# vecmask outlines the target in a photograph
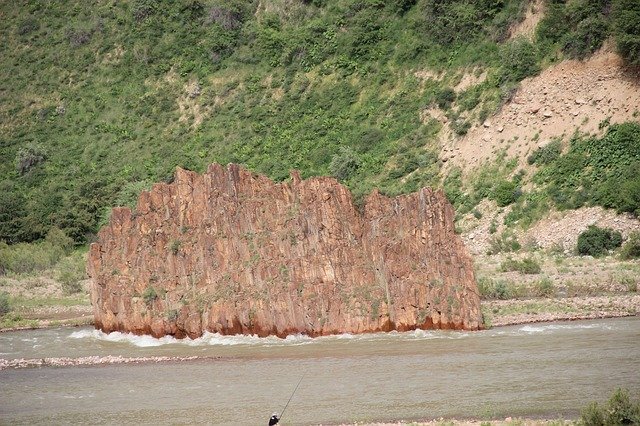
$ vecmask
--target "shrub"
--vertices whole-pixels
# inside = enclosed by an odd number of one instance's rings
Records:
[[[577,250],[580,255],[590,255],[594,257],[602,256],[610,250],[621,246],[622,238],[620,232],[607,228],[606,229],[595,226],[590,226],[587,230],[581,233],[578,238],[577,245]]]
[[[491,198],[496,201],[497,205],[500,207],[505,207],[515,202],[519,198],[522,193],[517,183],[513,181],[506,181],[506,180],[498,183],[491,193]]]
[[[624,244],[620,252],[620,255],[623,260],[626,260],[640,258],[640,232],[637,231],[630,234],[628,240]]]
[[[63,249],[48,242],[44,241],[39,243],[20,243],[12,245],[8,245],[5,243],[0,243],[0,271],[16,273],[31,273],[44,270],[52,267],[60,260],[64,253]]]
[[[618,388],[613,394],[605,406],[600,407],[595,401],[591,403],[581,412],[580,424],[586,426],[609,426],[631,424],[640,424],[640,400],[632,401],[627,390]]]
[[[179,251],[181,244],[182,243],[178,240],[172,240],[169,244],[169,248],[170,252],[174,255],[177,255]]]
[[[507,281],[501,280],[494,280],[490,278],[484,277],[478,278],[478,286],[479,292],[481,297],[487,299],[496,299],[503,300],[511,298],[514,294],[514,290],[511,285]]]
[[[0,316],[3,316],[8,313],[12,310],[11,305],[9,300],[9,296],[7,292],[0,292]]]
[[[456,93],[453,89],[449,87],[445,87],[437,92],[435,97],[435,101],[439,108],[444,109],[442,110],[448,109],[451,105],[456,99]]]
[[[339,180],[344,181],[353,175],[360,167],[360,160],[356,153],[352,149],[345,147],[340,147],[339,153],[338,153],[333,156],[329,167],[331,174]]]
[[[503,233],[498,236],[495,235],[489,239],[489,248],[487,254],[491,255],[506,252],[513,252],[519,250],[521,246],[517,239],[517,237],[508,231],[504,231]]]
[[[502,82],[507,81],[519,81],[525,78],[536,74],[540,71],[540,67],[538,63],[538,51],[535,45],[524,37],[519,37],[514,40],[504,45],[501,50],[500,54],[502,66],[500,73],[500,79]]]
[[[15,162],[16,170],[20,175],[24,175],[36,166],[44,162],[47,157],[46,151],[39,145],[31,143],[17,151]]]
[[[528,257],[520,261],[509,258],[501,263],[501,271],[506,272],[513,271],[517,271],[523,274],[539,274],[541,271],[541,267],[539,263],[533,258]]]
[[[52,227],[48,232],[44,240],[52,245],[52,246],[61,248],[65,254],[69,254],[74,246],[74,240],[67,236],[65,232],[56,227]]]
[[[527,159],[528,164],[532,165],[534,164],[543,165],[548,164],[554,161],[561,155],[562,151],[562,140],[557,139],[540,148],[533,152]]]
[[[149,285],[144,291],[142,295],[144,302],[148,305],[152,304],[158,297],[158,295],[154,287],[150,286]]]
[[[634,65],[640,65],[640,27],[637,22],[640,22],[640,3],[636,0],[614,0],[612,3],[612,18],[616,43],[618,51],[627,62]]]
[[[534,294],[539,297],[551,297],[555,292],[555,287],[552,280],[546,277],[535,283],[533,288]]]
[[[84,257],[79,252],[62,260],[58,265],[58,270],[57,279],[60,281],[64,294],[73,294],[81,292],[83,290],[81,281],[86,278],[85,265]]]
[[[609,29],[605,20],[600,16],[594,16],[583,20],[577,25],[576,30],[566,36],[563,49],[569,56],[582,59],[596,51],[607,37],[609,33]]]

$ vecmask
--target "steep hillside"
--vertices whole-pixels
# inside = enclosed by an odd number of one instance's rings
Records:
[[[352,190],[358,203],[375,186],[388,195],[410,192],[426,185],[443,186],[461,212],[469,211],[498,187],[497,179],[485,193],[469,194],[470,175],[458,173],[456,165],[466,171],[483,159],[496,160],[503,144],[499,130],[513,139],[515,131],[500,121],[539,80],[532,80],[517,91],[518,82],[567,57],[587,58],[611,35],[628,63],[638,62],[637,1],[575,0],[565,3],[516,0],[489,1],[377,0],[280,0],[269,2],[231,0],[121,1],[100,0],[93,2],[4,2],[1,7],[3,45],[0,50],[0,239],[12,243],[42,239],[51,228],[59,228],[80,244],[92,239],[113,205],[130,205],[141,190],[158,181],[170,181],[176,166],[202,172],[208,163],[241,163],[276,180],[286,179],[291,168],[300,169],[304,177],[332,174]],[[561,98],[573,103],[562,113],[588,130],[599,124],[606,109],[591,117],[591,98],[600,94],[578,93]],[[528,148],[519,146],[525,139],[543,142],[556,134],[533,126],[540,135],[526,135],[507,148],[505,162],[513,155],[519,165]],[[557,111],[547,118],[545,98],[536,95],[541,123],[565,121]],[[611,90],[630,90],[622,102],[636,102],[638,84],[633,78]],[[620,109],[622,120],[637,120],[634,108]],[[515,168],[502,167],[502,177],[510,180]],[[578,71],[591,63],[566,65]],[[597,87],[606,92],[610,80]],[[464,202],[455,194],[468,194]]]

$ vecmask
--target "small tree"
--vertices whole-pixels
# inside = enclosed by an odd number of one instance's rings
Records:
[[[596,226],[590,226],[587,230],[581,233],[578,238],[577,245],[577,250],[580,255],[590,255],[596,257],[604,255],[609,250],[620,247],[622,240],[621,233],[608,228],[600,228]]]

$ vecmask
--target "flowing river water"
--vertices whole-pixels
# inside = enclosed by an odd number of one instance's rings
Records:
[[[502,418],[506,416],[575,417],[590,400],[605,400],[616,387],[624,387],[636,394],[640,391],[640,317],[615,319],[508,326],[480,332],[444,332],[440,331],[333,336],[313,339],[301,336],[286,339],[207,335],[195,340],[156,339],[114,333],[107,335],[88,328],[66,328],[0,333],[0,359],[109,356],[136,357],[203,357],[196,360],[65,367],[6,368],[0,372],[0,424],[184,424],[265,425],[271,413],[281,411],[301,377],[302,381],[283,417],[282,425],[331,424],[367,421],[429,419],[444,417]]]

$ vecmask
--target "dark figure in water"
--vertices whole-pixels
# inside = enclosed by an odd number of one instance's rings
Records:
[[[278,424],[279,420],[280,420],[278,416],[274,413],[269,420],[269,426],[273,426]]]

